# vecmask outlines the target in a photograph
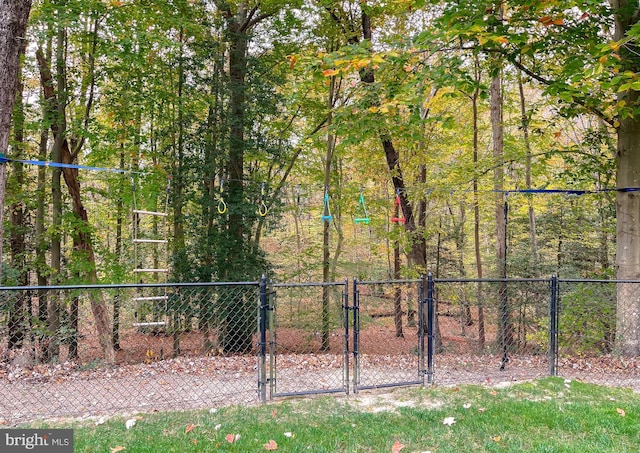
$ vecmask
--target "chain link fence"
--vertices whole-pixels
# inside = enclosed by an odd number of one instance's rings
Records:
[[[18,422],[35,418],[107,414],[135,410],[161,410],[212,406],[237,402],[256,402],[256,343],[259,283],[230,283],[226,284],[207,284],[104,286],[29,288],[1,288],[0,293],[0,356],[0,417],[7,422]],[[109,323],[101,325],[100,314],[105,314]]]
[[[250,404],[285,395],[334,392],[351,393],[364,389],[413,384],[457,385],[463,383],[489,384],[554,375],[603,384],[631,387],[640,392],[640,361],[637,355],[620,353],[626,336],[634,334],[633,313],[639,312],[640,282],[544,279],[466,280],[428,278],[424,280],[287,284],[267,285],[267,281],[238,283],[0,288],[0,424],[13,424],[38,418],[96,415],[126,412],[210,407],[234,403]]]
[[[625,334],[639,328],[636,323],[640,320],[638,297],[640,297],[640,282],[634,281],[578,280],[559,280],[558,285],[558,319],[557,362],[558,374],[567,378],[576,379],[599,384],[629,387],[640,392],[640,351],[636,345],[635,357],[620,353],[626,343]],[[625,329],[630,323],[632,328]]]
[[[549,375],[549,315],[550,285],[549,280],[471,280],[435,279],[433,288],[436,317],[434,324],[435,382],[441,384],[474,383],[491,383],[500,381],[529,379]]]
[[[421,321],[422,310],[421,301],[424,300],[422,280],[409,280],[405,281],[354,282],[354,293],[353,297],[356,320],[353,325],[355,350],[358,358],[354,363],[354,391],[400,385],[419,384],[424,383],[424,331]]]

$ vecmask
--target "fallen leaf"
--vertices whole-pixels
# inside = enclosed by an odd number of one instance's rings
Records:
[[[392,453],[399,453],[405,446],[405,445],[396,440],[392,446]]]
[[[486,408],[482,407],[483,408],[478,408],[478,412],[481,412],[482,413],[486,411]]]
[[[125,447],[121,446],[114,446],[116,447],[112,447],[110,450],[111,453],[117,453],[122,451],[125,450]]]
[[[228,434],[225,436],[225,440],[229,443],[234,443],[235,439],[235,438],[234,434]]]
[[[456,423],[455,418],[453,417],[447,417],[443,420],[443,424],[446,425],[450,426]]]
[[[130,419],[126,421],[125,424],[126,429],[131,429],[136,424],[136,420],[134,419]]]
[[[269,451],[277,450],[278,448],[278,446],[276,442],[272,439],[270,439],[268,443],[263,445],[266,450],[271,450]]]
[[[274,409],[272,412],[271,416],[273,417],[271,418],[275,418],[277,415],[277,409]]]
[[[192,424],[188,424],[185,429],[185,434],[190,432],[198,425]]]
[[[618,414],[622,417],[625,417],[626,413],[623,409],[619,408],[616,409],[616,410]]]
[[[491,438],[493,439],[492,440],[495,442],[500,442],[501,440],[501,436],[495,436]]]
[[[217,424],[216,426],[215,424],[214,430],[218,431],[222,426],[221,424]]]
[[[286,432],[282,434],[285,435],[283,436],[290,438],[294,437],[293,433],[289,432]]]
[[[463,403],[463,408],[466,409],[467,409],[471,408],[471,404],[469,403],[465,403],[464,405]]]
[[[492,390],[491,393],[492,396],[496,396],[497,394],[498,393],[494,390]]]

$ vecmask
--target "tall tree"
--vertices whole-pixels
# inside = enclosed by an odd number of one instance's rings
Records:
[[[23,46],[23,42],[26,38],[25,33],[31,6],[31,0],[0,0],[0,55],[2,59],[0,66],[0,285],[2,281],[2,258],[3,219],[6,179],[6,154],[8,149],[11,126],[11,119],[16,96],[20,58],[20,50]]]
[[[60,163],[74,166],[85,143],[85,137],[74,137],[67,134],[67,102],[68,88],[64,68],[63,51],[66,41],[64,27],[60,26],[58,30],[58,40],[57,75],[55,84],[49,65],[40,49],[37,56],[41,82],[45,101],[57,111],[56,120],[52,122],[50,127],[54,138],[54,152],[59,152]],[[62,172],[73,206],[73,210],[76,220],[73,233],[74,245],[79,257],[86,260],[88,264],[86,279],[93,284],[98,282],[95,253],[87,211],[82,200],[78,169],[70,166],[64,166]],[[108,311],[104,300],[99,292],[91,292],[91,307],[99,340],[104,352],[104,360],[109,363],[115,362],[115,351],[113,345]],[[98,36],[99,19],[95,18],[91,21],[91,38],[87,55],[87,72],[86,84],[80,88],[86,88],[81,123],[85,129],[89,121],[95,94],[95,54]]]
[[[640,212],[640,197],[638,193],[640,186],[640,90],[630,87],[618,92],[618,104],[624,103],[632,109],[632,114],[620,114],[616,129],[618,141],[617,146],[617,183],[618,190],[616,198],[617,218],[617,278],[622,279],[640,279]],[[636,0],[610,0],[613,9],[615,24],[614,41],[621,44],[619,53],[621,69],[636,74],[640,71],[637,42],[640,29],[640,3]],[[618,284],[616,338],[619,350],[626,355],[633,356],[640,355],[640,293],[632,284]]]

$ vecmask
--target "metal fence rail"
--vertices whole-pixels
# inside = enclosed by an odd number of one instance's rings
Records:
[[[281,396],[315,393],[351,393],[365,389],[403,385],[479,383],[520,380],[552,375],[609,385],[628,386],[640,392],[640,358],[620,354],[619,306],[639,293],[640,281],[615,281],[548,279],[439,279],[429,276],[423,280],[286,284],[269,284],[265,278],[258,282],[149,285],[98,285],[67,287],[0,287],[0,424],[12,424],[36,418],[109,414],[121,412],[207,407],[233,403],[254,403]],[[107,319],[107,330],[99,321],[100,308]],[[103,341],[115,348],[112,361]]]

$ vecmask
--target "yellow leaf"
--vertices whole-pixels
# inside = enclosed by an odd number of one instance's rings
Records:
[[[372,106],[368,108],[368,111],[372,113],[376,113],[380,110],[379,107],[375,106]]]
[[[503,36],[499,36],[499,37],[494,38],[496,42],[502,43],[503,44],[507,44],[509,42],[507,38]]]
[[[492,440],[495,442],[500,442],[501,440],[501,436],[495,436],[491,438],[493,439]]]
[[[330,77],[339,74],[339,71],[335,69],[326,69],[328,70],[324,70],[322,74],[325,77]]]
[[[294,55],[291,55],[287,57],[289,61],[290,65],[290,69],[293,69],[296,63],[297,59],[298,58]]]
[[[622,417],[625,417],[626,414],[624,410],[620,408],[617,408],[616,410],[618,414]]]
[[[370,61],[369,59],[362,59],[360,60],[356,60],[352,62],[353,65],[355,69],[360,69],[369,65]]]

